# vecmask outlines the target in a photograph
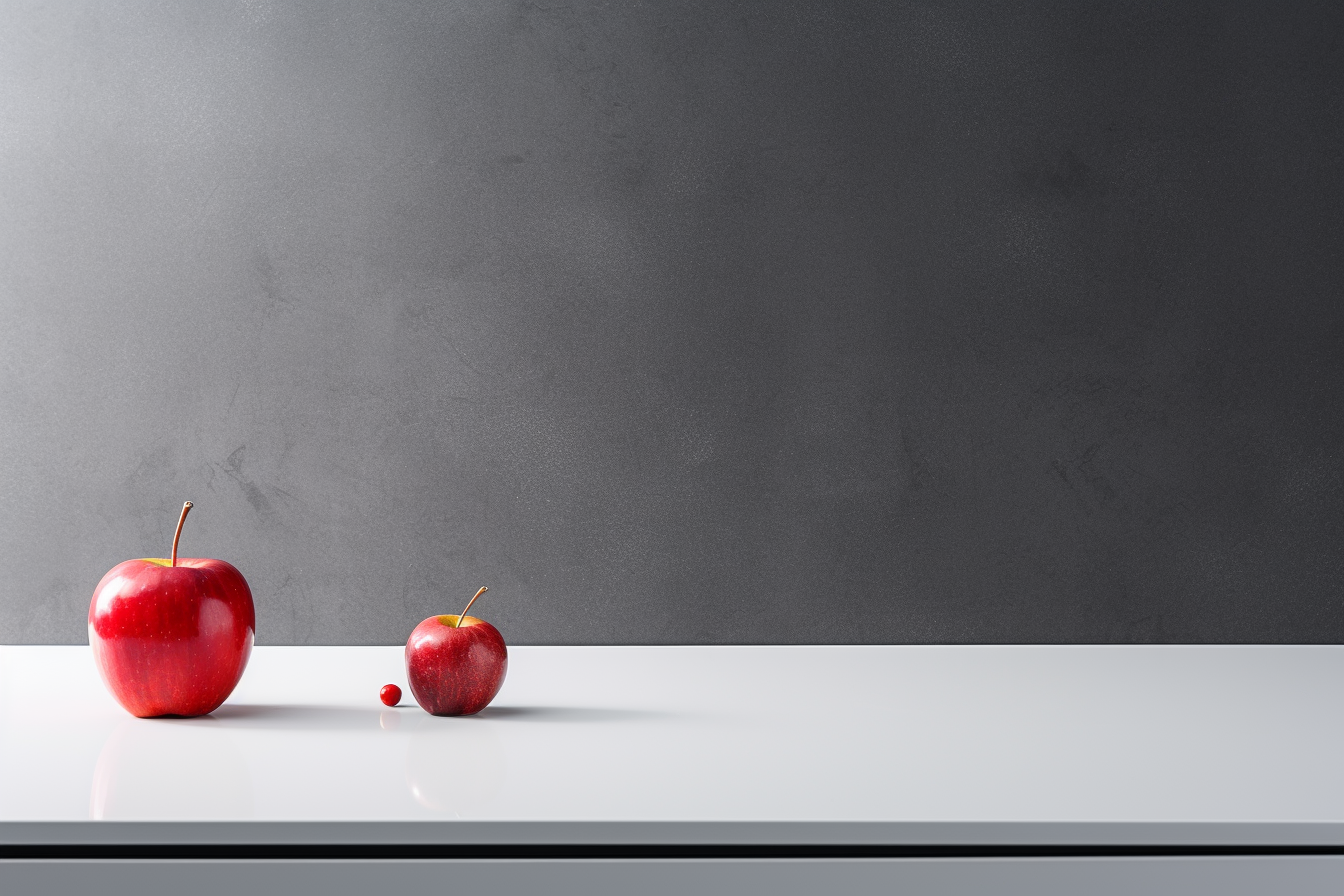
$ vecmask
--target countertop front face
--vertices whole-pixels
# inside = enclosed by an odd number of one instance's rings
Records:
[[[489,830],[476,822],[540,823],[613,822],[768,824],[875,823],[873,830],[930,830],[939,825],[1197,825],[1204,833],[1244,826],[1295,826],[1320,842],[1344,844],[1344,647],[774,647],[514,647],[506,683],[493,705],[475,717],[430,717],[407,695],[399,708],[382,707],[377,692],[385,682],[406,686],[401,647],[257,648],[238,690],[213,716],[191,719],[134,719],[115,704],[98,679],[88,647],[0,647],[0,821],[443,822],[435,831]]]

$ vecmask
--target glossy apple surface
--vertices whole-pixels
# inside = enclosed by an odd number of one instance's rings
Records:
[[[445,716],[470,715],[483,710],[500,690],[507,670],[507,649],[501,633],[486,621],[470,616],[463,618],[459,628],[456,614],[429,617],[415,628],[408,639],[405,652],[409,688],[417,702],[431,714]]]
[[[107,687],[122,706],[137,717],[205,715],[221,705],[240,680],[249,658],[255,634],[255,612],[250,590],[242,574],[229,563],[216,559],[178,558],[176,567],[162,559],[135,559],[118,564],[103,577],[94,592],[89,611],[89,637],[97,666]]]

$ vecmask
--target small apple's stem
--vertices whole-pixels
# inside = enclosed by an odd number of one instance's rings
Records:
[[[192,502],[188,501],[184,503],[173,540],[171,555],[171,566],[176,567],[178,549],[178,544],[183,526],[188,513],[193,506]]]
[[[488,587],[482,586],[469,602],[462,612],[455,627],[460,628],[463,620],[465,619],[468,611],[475,600],[488,590]]]

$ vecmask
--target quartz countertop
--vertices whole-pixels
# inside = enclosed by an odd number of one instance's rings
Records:
[[[1344,647],[1212,646],[927,646],[512,647],[507,681],[493,704],[475,717],[432,718],[406,694],[400,707],[382,707],[377,692],[385,682],[406,686],[401,647],[257,647],[238,690],[209,718],[141,720],[125,714],[100,684],[88,646],[0,646],[0,842],[254,841],[259,838],[321,842],[1076,843],[1344,845]]]

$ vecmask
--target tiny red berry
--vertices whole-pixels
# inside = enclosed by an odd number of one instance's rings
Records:
[[[394,684],[387,684],[381,688],[379,696],[382,702],[388,706],[395,706],[400,702],[402,695],[401,688]]]

